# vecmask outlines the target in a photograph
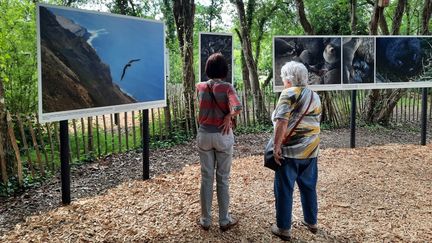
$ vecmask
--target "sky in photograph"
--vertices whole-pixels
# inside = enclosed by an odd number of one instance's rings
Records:
[[[48,9],[56,15],[60,15],[71,20],[75,23],[85,27],[92,35],[88,42],[95,49],[102,61],[110,66],[111,74],[113,81],[120,86],[122,90],[132,96],[140,102],[159,100],[164,99],[164,31],[162,23],[134,18],[124,17],[117,15],[110,15],[48,7]],[[120,80],[125,65],[132,59],[139,59],[141,60],[133,63],[128,67],[124,76],[123,80]]]

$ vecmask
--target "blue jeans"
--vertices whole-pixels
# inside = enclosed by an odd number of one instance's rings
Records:
[[[309,224],[317,224],[317,215],[318,211],[316,187],[318,174],[317,163],[317,158],[299,159],[285,158],[281,166],[275,171],[274,188],[277,225],[281,229],[291,229],[292,214],[293,192],[295,182],[297,182],[300,191],[304,220]]]

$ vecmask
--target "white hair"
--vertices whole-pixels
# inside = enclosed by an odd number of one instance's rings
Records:
[[[308,83],[308,71],[304,64],[295,61],[291,61],[284,64],[281,69],[281,75],[282,81],[289,80],[287,81],[291,82],[293,86],[306,86]]]

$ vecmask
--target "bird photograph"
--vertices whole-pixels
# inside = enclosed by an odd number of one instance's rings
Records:
[[[127,68],[131,67],[132,63],[135,62],[142,60],[140,59],[133,59],[131,60],[123,67],[123,71],[122,72],[121,79],[119,80],[123,80],[124,77],[126,72]]]

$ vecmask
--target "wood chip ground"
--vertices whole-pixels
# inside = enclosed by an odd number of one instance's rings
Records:
[[[231,211],[240,218],[239,225],[229,231],[222,233],[218,227],[216,196],[213,203],[214,222],[209,232],[203,231],[196,224],[200,212],[199,197],[200,169],[198,164],[187,166],[179,172],[158,176],[148,181],[134,181],[123,183],[102,195],[76,200],[70,206],[62,207],[37,215],[27,217],[25,222],[16,225],[14,229],[1,237],[0,242],[279,242],[278,238],[273,236],[269,229],[274,220],[273,172],[262,167],[262,156],[251,156],[234,160],[230,185],[231,199]],[[295,193],[293,214],[294,218],[292,230],[293,242],[432,242],[432,145],[423,146],[390,144],[390,145],[353,149],[322,149],[319,159],[319,182],[318,186],[319,206],[319,231],[315,236],[300,225],[302,215],[298,192]]]

